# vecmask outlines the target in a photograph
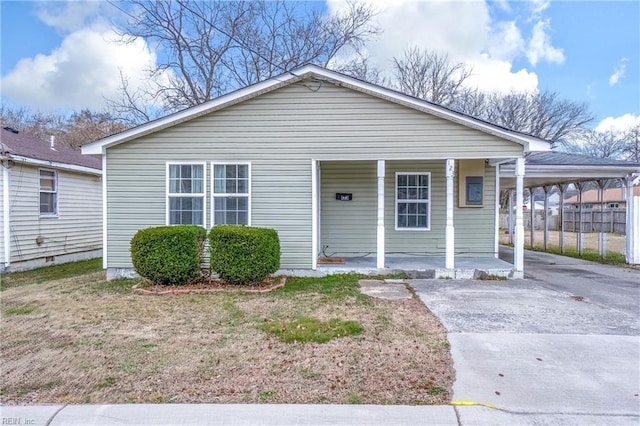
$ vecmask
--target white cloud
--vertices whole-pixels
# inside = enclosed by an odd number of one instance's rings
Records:
[[[535,15],[539,15],[546,10],[549,6],[551,2],[551,0],[530,0],[531,9],[533,14]]]
[[[377,25],[384,30],[377,40],[366,44],[366,54],[370,61],[388,75],[392,71],[393,57],[401,57],[407,48],[415,47],[433,50],[447,54],[453,63],[463,62],[473,66],[473,75],[467,81],[468,85],[485,90],[515,91],[536,90],[538,81],[536,74],[525,69],[513,70],[512,63],[515,57],[524,53],[526,43],[515,21],[493,21],[487,3],[480,1],[461,1],[457,2],[401,0],[391,2],[387,0],[370,0],[369,2],[378,12],[376,17]],[[328,9],[333,14],[346,8],[346,0],[327,0]]]
[[[66,33],[76,31],[94,24],[99,21],[103,21],[113,8],[110,7],[108,2],[100,1],[40,1],[37,5],[36,14],[40,20],[51,27]]]
[[[612,86],[616,85],[625,75],[626,71],[626,67],[628,59],[623,57],[617,66],[614,70],[614,73],[610,76],[609,81],[609,85]]]
[[[546,61],[558,64],[562,64],[565,59],[563,49],[557,48],[552,45],[550,36],[548,33],[550,30],[550,22],[548,19],[543,21],[539,21],[533,26],[532,34],[526,54],[529,61],[534,67],[539,61]]]
[[[130,89],[135,90],[147,84],[147,70],[154,67],[156,60],[155,53],[151,51],[144,40],[136,39],[124,44],[112,29],[98,25],[72,32],[65,37],[60,46],[47,55],[40,54],[34,57],[21,59],[12,70],[4,76],[0,82],[3,90],[3,96],[16,103],[30,105],[37,109],[44,110],[89,108],[99,110],[105,106],[105,98],[116,98],[119,92],[121,71],[128,80]]]
[[[537,75],[524,69],[513,72],[511,62],[489,59],[485,54],[478,59],[470,63],[473,68],[473,73],[464,84],[470,87],[476,87],[483,91],[504,93],[517,92],[530,92],[537,91],[538,85],[538,79]]]
[[[621,116],[615,117],[607,117],[599,122],[595,129],[595,130],[600,131],[613,131],[622,133],[636,126],[640,125],[640,115],[636,115],[631,113],[628,113]]]

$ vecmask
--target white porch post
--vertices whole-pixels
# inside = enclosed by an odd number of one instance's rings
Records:
[[[535,244],[535,204],[534,199],[536,188],[534,187],[529,188],[530,202],[530,207],[531,205],[530,212],[530,243],[532,249]]]
[[[454,260],[455,247],[454,226],[453,209],[454,211],[454,184],[455,160],[451,159],[446,159],[446,220],[445,243],[445,249],[446,253],[445,260],[445,269],[452,269],[455,267]]]
[[[516,161],[515,176],[516,174],[516,208],[515,231],[514,258],[514,266],[517,272],[522,273],[524,269],[524,229],[523,206],[523,189],[525,170],[525,162],[524,158],[518,158]]]
[[[384,195],[385,173],[385,160],[378,160],[377,163],[377,268],[381,269],[385,267],[385,242],[384,209]]]
[[[318,246],[318,194],[318,185],[317,160],[312,160],[311,163],[312,207],[312,270],[317,270]]]

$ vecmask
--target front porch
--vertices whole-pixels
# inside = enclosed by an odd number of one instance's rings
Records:
[[[319,264],[315,272],[319,275],[326,275],[338,273],[356,273],[370,275],[390,275],[400,273],[407,273],[411,278],[428,279],[432,278],[475,279],[490,276],[495,276],[509,278],[522,278],[522,273],[515,270],[513,265],[499,258],[483,257],[455,257],[455,267],[447,270],[445,256],[386,256],[385,261],[385,268],[377,268],[376,264],[377,258],[373,256],[345,257],[343,264]]]

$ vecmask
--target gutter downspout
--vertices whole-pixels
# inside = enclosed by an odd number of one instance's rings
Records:
[[[9,182],[9,160],[4,159],[1,164],[3,176],[3,224],[4,264],[4,271],[10,266],[11,253],[10,222],[10,205]]]

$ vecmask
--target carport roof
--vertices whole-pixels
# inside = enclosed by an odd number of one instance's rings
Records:
[[[592,157],[585,155],[550,151],[548,152],[535,152],[528,154],[525,158],[525,168],[524,187],[534,187],[581,181],[591,181],[601,179],[610,179],[623,178],[629,175],[640,174],[640,163],[636,163],[613,159]],[[500,189],[515,189],[515,160],[500,165]]]

